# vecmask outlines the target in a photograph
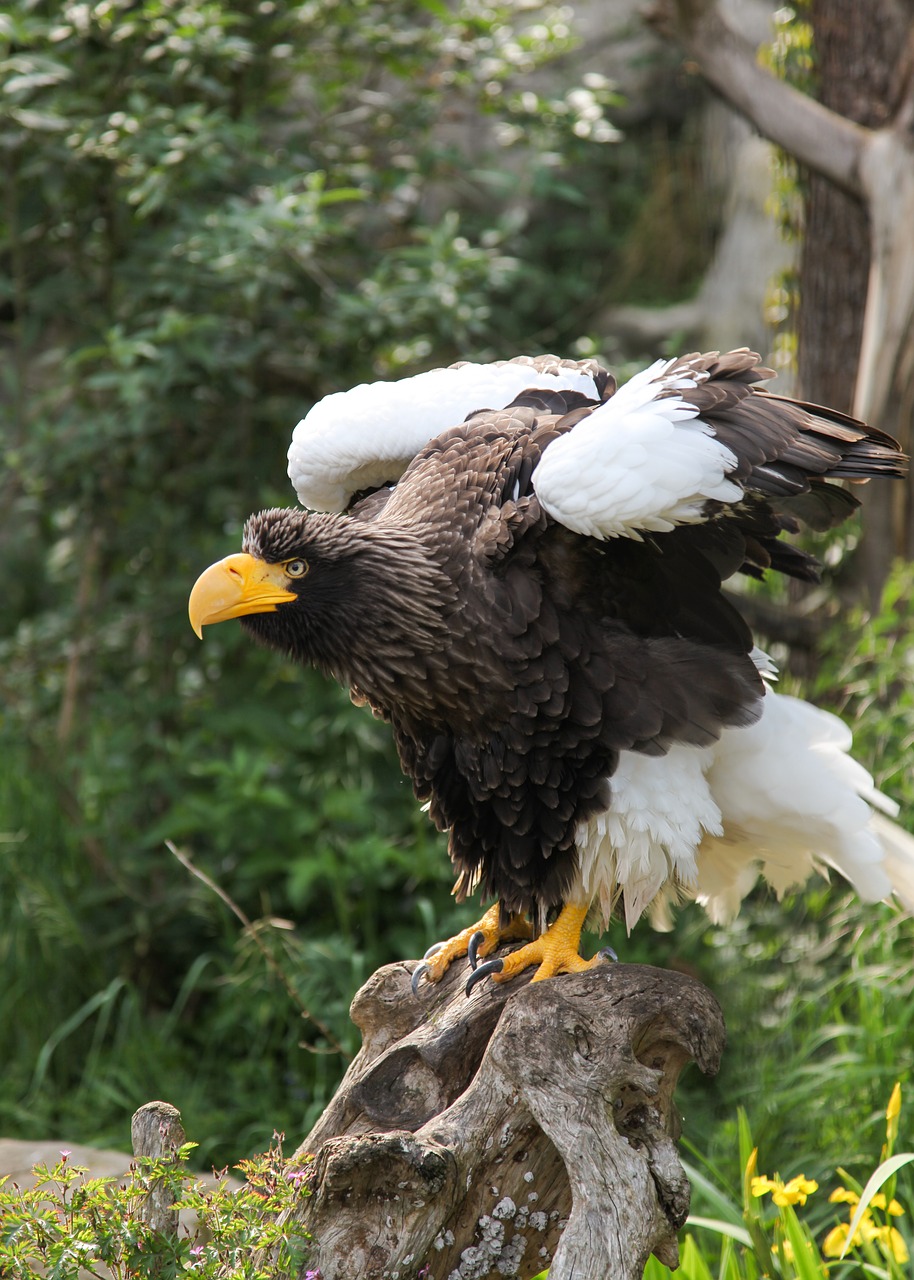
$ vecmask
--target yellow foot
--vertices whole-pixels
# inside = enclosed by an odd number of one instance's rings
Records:
[[[602,963],[614,954],[609,949],[586,961],[579,955],[580,935],[589,908],[567,905],[561,911],[554,923],[539,937],[506,957],[493,960],[475,968],[467,984],[467,995],[477,983],[490,975],[495,982],[508,981],[534,964],[539,966],[531,981],[540,981],[559,974],[585,971]]]
[[[423,976],[430,983],[439,982],[453,961],[469,954],[472,967],[476,968],[477,957],[484,957],[490,954],[500,943],[520,939],[530,939],[532,932],[531,924],[521,915],[515,915],[504,925],[499,924],[499,908],[496,904],[476,923],[452,938],[431,948],[413,974],[411,983],[414,994],[418,991],[419,984]]]

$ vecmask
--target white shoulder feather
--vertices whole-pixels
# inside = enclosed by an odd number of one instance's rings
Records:
[[[707,374],[668,373],[674,361],[658,361],[623,385],[608,401],[547,447],[533,475],[533,486],[542,506],[552,518],[576,532],[600,539],[623,536],[639,539],[642,531],[666,532],[678,524],[700,522],[705,501],[736,502],[744,495],[741,487],[726,478],[737,465],[736,456],[715,438],[710,428],[698,418],[696,408],[688,402],[687,393]]]
[[[469,414],[482,409],[502,409],[524,390],[534,387],[578,391],[596,399],[596,388],[592,375],[565,367],[542,374],[528,364],[509,362],[498,364],[465,364],[456,368],[438,369],[394,382],[363,383],[345,392],[331,394],[318,402],[294,430],[288,456],[290,478],[302,505],[316,510],[339,511],[345,508],[354,492],[396,481],[419,451],[440,432],[460,424]]]

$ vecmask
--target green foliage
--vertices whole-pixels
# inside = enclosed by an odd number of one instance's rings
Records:
[[[799,0],[793,5],[781,7],[772,14],[773,36],[769,44],[762,49],[761,63],[803,92],[812,93],[816,85],[815,67],[816,63],[813,29],[810,20],[810,9],[809,0]]]
[[[164,1280],[181,1275],[228,1280],[251,1280],[279,1273],[296,1275],[307,1259],[308,1238],[296,1229],[294,1209],[305,1188],[306,1169],[284,1162],[279,1139],[264,1154],[241,1162],[236,1168],[244,1180],[243,1187],[232,1186],[222,1170],[213,1189],[205,1186],[186,1167],[194,1143],[184,1144],[171,1159],[135,1159],[124,1181],[85,1177],[88,1169],[70,1163],[66,1151],[54,1167],[38,1165],[33,1184],[23,1190],[6,1180],[0,1184],[0,1271],[11,1280],[32,1280],[46,1274],[57,1280],[77,1280],[84,1275],[110,1275],[115,1280]],[[152,1230],[142,1214],[150,1193],[173,1202],[175,1210],[190,1210],[197,1217],[194,1235],[182,1228],[174,1238]]]
[[[707,978],[721,995],[729,1026],[739,1027],[738,1052],[728,1055],[718,1087],[732,1108],[740,1102],[750,1113],[764,1160],[803,1167],[818,1179],[839,1162],[852,1169],[864,1160],[871,1128],[878,1122],[881,1101],[899,1075],[909,1077],[914,1067],[914,1040],[911,1033],[911,973],[897,962],[914,941],[913,923],[888,907],[863,908],[856,898],[820,891],[786,904],[758,903],[746,919],[708,938]],[[729,1126],[725,1124],[703,1148],[706,1154],[721,1160]]]
[[[518,346],[549,315],[572,327],[584,269],[565,287],[561,259],[542,263],[514,209],[536,190],[574,217],[583,206],[572,167],[614,137],[603,115],[614,95],[600,79],[531,102],[521,80],[573,43],[563,9],[529,12],[525,3],[344,0],[330,4],[18,1],[0,13],[0,142],[6,175],[0,214],[0,337],[4,350],[0,554],[0,961],[8,975],[0,999],[0,1132],[46,1131],[119,1145],[124,1117],[148,1097],[173,1096],[202,1142],[203,1163],[262,1148],[274,1126],[298,1132],[321,1110],[355,1044],[346,1009],[354,989],[379,963],[418,952],[471,916],[447,906],[448,860],[395,765],[388,733],[322,681],[252,649],[228,629],[199,646],[186,626],[186,592],[202,566],[237,547],[242,519],[256,508],[288,501],[284,455],[291,427],[319,395],[360,380]],[[167,852],[169,838],[238,905],[249,926]],[[297,1001],[264,962],[263,948],[281,965]],[[527,284],[507,305],[522,266]]]
[[[772,13],[773,37],[760,52],[760,61],[775,75],[797,89],[814,96],[816,84],[815,47],[807,0],[798,0],[797,5],[780,7]],[[798,266],[791,266],[771,281],[764,304],[766,321],[774,331],[772,364],[777,371],[795,373],[797,368],[797,335],[796,319],[800,302]],[[776,146],[773,150],[771,191],[767,204],[782,236],[788,242],[800,242],[803,234],[805,181],[794,157]]]
[[[864,1187],[842,1168],[827,1175],[832,1188],[826,1202],[820,1194],[820,1183],[799,1173],[786,1180],[758,1174],[758,1155],[744,1111],[739,1113],[738,1126],[741,1178],[739,1190],[713,1185],[701,1173],[692,1172],[693,1185],[714,1207],[717,1217],[690,1216],[681,1251],[681,1275],[686,1280],[756,1280],[767,1275],[792,1280],[822,1280],[834,1271],[853,1280],[865,1276],[901,1280],[906,1274],[911,1251],[905,1237],[906,1209],[896,1197],[899,1173],[914,1163],[914,1152],[895,1154],[901,1106],[901,1088],[896,1084],[881,1119],[885,1136],[879,1163]],[[645,1280],[661,1280],[672,1273],[652,1257],[644,1272]],[[902,1199],[911,1204],[911,1185],[906,1185]],[[842,1205],[849,1220],[841,1220]]]

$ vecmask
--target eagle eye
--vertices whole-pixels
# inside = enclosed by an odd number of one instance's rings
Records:
[[[308,565],[306,561],[299,558],[288,560],[283,567],[287,575],[292,578],[301,578],[308,572]]]

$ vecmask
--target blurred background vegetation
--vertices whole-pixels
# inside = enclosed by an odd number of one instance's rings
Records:
[[[326,3],[17,0],[0,15],[0,140],[6,171],[0,219],[3,466],[0,536],[0,1134],[124,1145],[132,1110],[156,1096],[177,1104],[204,1166],[265,1149],[275,1128],[297,1140],[324,1107],[357,1044],[346,1010],[356,988],[381,963],[416,954],[473,917],[452,905],[445,846],[416,808],[383,728],[352,707],[343,692],[248,645],[231,627],[214,629],[201,647],[186,624],[186,594],[200,569],[235,548],[249,511],[290,502],[284,456],[292,426],[323,393],[464,358],[549,349],[625,362],[596,319],[612,303],[676,301],[696,286],[716,230],[697,176],[696,139],[667,109],[630,119],[599,64],[581,63],[569,10],[441,0],[336,0]],[[736,1169],[736,1103],[746,1106],[765,1168],[813,1175],[872,1156],[894,1080],[910,1078],[914,1048],[910,922],[823,884],[781,905],[760,893],[731,929],[711,929],[698,909],[684,911],[673,934],[613,939],[625,959],[687,967],[723,1000],[732,1042],[720,1079],[684,1082],[685,1133],[712,1168]],[[802,689],[855,723],[859,756],[913,813],[914,786],[904,764],[914,731],[909,570],[898,568],[879,613],[847,615],[828,589],[819,602],[835,617]],[[250,918],[249,928],[166,848],[170,839]],[[265,947],[322,1026],[303,1016],[262,956]],[[838,570],[853,537],[832,556]]]

